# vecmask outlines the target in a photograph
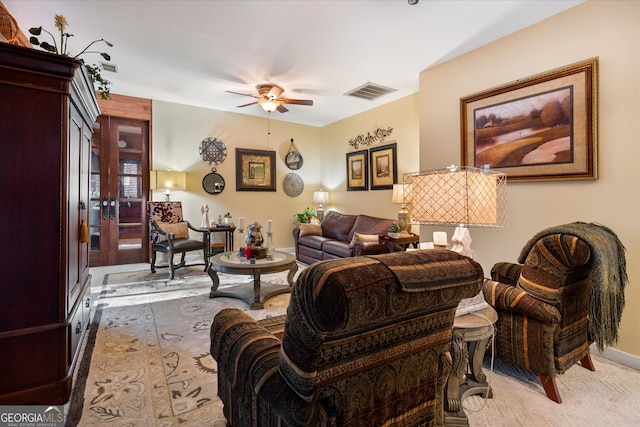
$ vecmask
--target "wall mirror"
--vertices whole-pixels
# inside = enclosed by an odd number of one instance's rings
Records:
[[[203,178],[202,183],[203,188],[207,193],[215,195],[221,193],[224,189],[225,185],[225,181],[223,177],[216,172],[214,171],[209,173]]]

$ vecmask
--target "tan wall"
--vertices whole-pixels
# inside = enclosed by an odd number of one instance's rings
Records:
[[[291,232],[295,221],[294,214],[303,210],[307,206],[318,207],[311,203],[313,191],[323,188],[330,192],[330,200],[324,209],[334,209],[344,213],[365,213],[373,216],[396,218],[400,206],[391,204],[391,190],[346,192],[346,152],[355,150],[348,145],[348,140],[379,128],[393,127],[393,132],[384,142],[371,145],[375,147],[395,141],[397,145],[398,163],[398,179],[402,182],[402,173],[418,171],[418,95],[414,94],[380,107],[321,128],[294,124],[271,119],[271,133],[269,147],[276,150],[276,192],[237,192],[235,174],[235,148],[267,149],[267,119],[153,100],[153,129],[152,168],[187,171],[187,191],[173,193],[172,200],[182,200],[187,219],[199,226],[201,219],[200,207],[208,203],[211,220],[228,211],[232,213],[235,222],[240,215],[246,220],[257,221],[264,225],[269,218],[274,221],[274,246],[281,248],[294,247]],[[219,137],[229,149],[226,161],[217,167],[217,172],[225,178],[226,189],[219,195],[209,195],[202,189],[201,180],[212,169],[199,157],[199,143],[208,136]],[[304,192],[294,199],[284,193],[282,183],[287,173],[297,173],[304,181]],[[296,171],[289,170],[283,162],[292,139],[304,158],[303,167]],[[164,200],[162,192],[153,192],[153,200]]]
[[[460,127],[459,102],[460,98],[492,87],[593,57],[599,57],[599,147],[598,152],[599,180],[578,182],[508,183],[508,221],[505,229],[472,229],[473,246],[487,275],[493,263],[501,260],[515,261],[523,244],[536,232],[546,227],[578,220],[605,224],[617,232],[627,250],[627,263],[630,282],[626,292],[626,308],[623,315],[618,349],[640,357],[640,211],[640,170],[638,166],[640,133],[640,1],[589,1],[578,6],[458,58],[423,72],[420,77],[420,113],[421,169],[441,168],[449,163],[460,163]],[[422,234],[433,231],[434,227],[423,227]]]
[[[200,207],[208,203],[210,219],[216,219],[219,214],[230,212],[236,223],[238,216],[244,216],[245,223],[257,221],[264,226],[269,218],[274,221],[274,246],[281,248],[294,246],[291,231],[294,226],[294,214],[311,203],[313,191],[320,189],[321,166],[318,160],[321,156],[320,128],[277,121],[272,117],[270,121],[271,136],[267,147],[267,119],[240,114],[164,102],[153,100],[153,151],[152,168],[187,171],[187,191],[175,191],[172,200],[182,200],[186,218],[194,225],[199,226],[202,218]],[[235,148],[267,150],[276,150],[276,192],[236,192]],[[199,157],[199,143],[208,136],[220,138],[227,147],[228,155],[225,161],[217,167],[217,171],[225,180],[225,189],[220,195],[210,195],[202,189],[202,179],[212,168]],[[287,196],[283,190],[282,182],[287,173],[296,172],[303,180],[305,185],[302,194],[294,198]],[[292,138],[304,159],[303,167],[296,171],[289,170],[284,162]],[[162,192],[154,192],[152,200],[164,200]],[[240,240],[236,236],[236,248]]]
[[[419,171],[419,132],[418,95],[414,94],[379,107],[323,127],[321,131],[322,147],[322,183],[330,193],[330,202],[328,208],[351,214],[360,213],[387,218],[397,218],[397,213],[400,207],[391,203],[392,190],[346,191],[346,153],[380,146],[396,142],[397,148],[398,182],[402,182],[404,173]],[[356,149],[348,144],[348,141],[360,135],[365,135],[378,129],[392,127],[392,133],[382,142],[377,142],[368,147],[360,147]]]

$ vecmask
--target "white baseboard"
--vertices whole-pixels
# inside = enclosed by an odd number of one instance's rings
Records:
[[[609,360],[640,371],[640,357],[627,353],[621,351],[614,348],[605,348],[603,352],[600,352],[595,344],[590,345],[590,352],[595,355],[597,355]]]

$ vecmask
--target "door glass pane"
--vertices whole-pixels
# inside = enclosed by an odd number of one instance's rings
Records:
[[[91,200],[89,204],[89,225],[94,226],[99,226],[100,222],[100,217],[101,213],[100,209],[100,201],[98,200]]]
[[[100,176],[101,175],[92,173],[91,176],[90,189],[90,193],[92,198],[99,198],[100,196]]]
[[[90,232],[89,230],[90,238],[90,250],[100,250],[100,228],[98,227],[90,227]]]
[[[119,225],[119,230],[118,249],[136,249],[142,247],[142,242],[141,238],[142,234],[142,226],[139,224],[135,225]]]
[[[120,199],[119,208],[118,225],[119,235],[118,246],[120,249],[127,248],[140,248],[142,244],[141,213],[142,204],[141,201],[136,201]]]
[[[118,197],[121,199],[130,199],[132,198],[137,199],[142,197],[142,181],[141,177],[137,176],[119,176],[119,192]],[[137,222],[141,221],[140,216]]]
[[[140,152],[142,151],[142,128],[138,126],[122,125],[121,123],[118,127],[118,145],[121,150],[128,150]]]

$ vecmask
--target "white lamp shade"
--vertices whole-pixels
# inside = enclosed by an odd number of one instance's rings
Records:
[[[186,190],[186,172],[155,170],[150,172],[150,186],[152,190]]]
[[[506,189],[506,174],[475,168],[458,167],[446,169],[405,175],[405,181],[411,185],[413,201],[410,212],[413,222],[423,224],[439,224],[460,225],[480,227],[502,227],[505,221]]]
[[[320,204],[320,205],[328,203],[328,192],[327,192],[323,190],[318,190],[320,191],[315,191],[313,195],[313,203],[316,204]]]
[[[397,204],[407,204],[411,203],[411,186],[405,183],[406,184],[394,184],[393,186],[392,199],[392,203]]]

